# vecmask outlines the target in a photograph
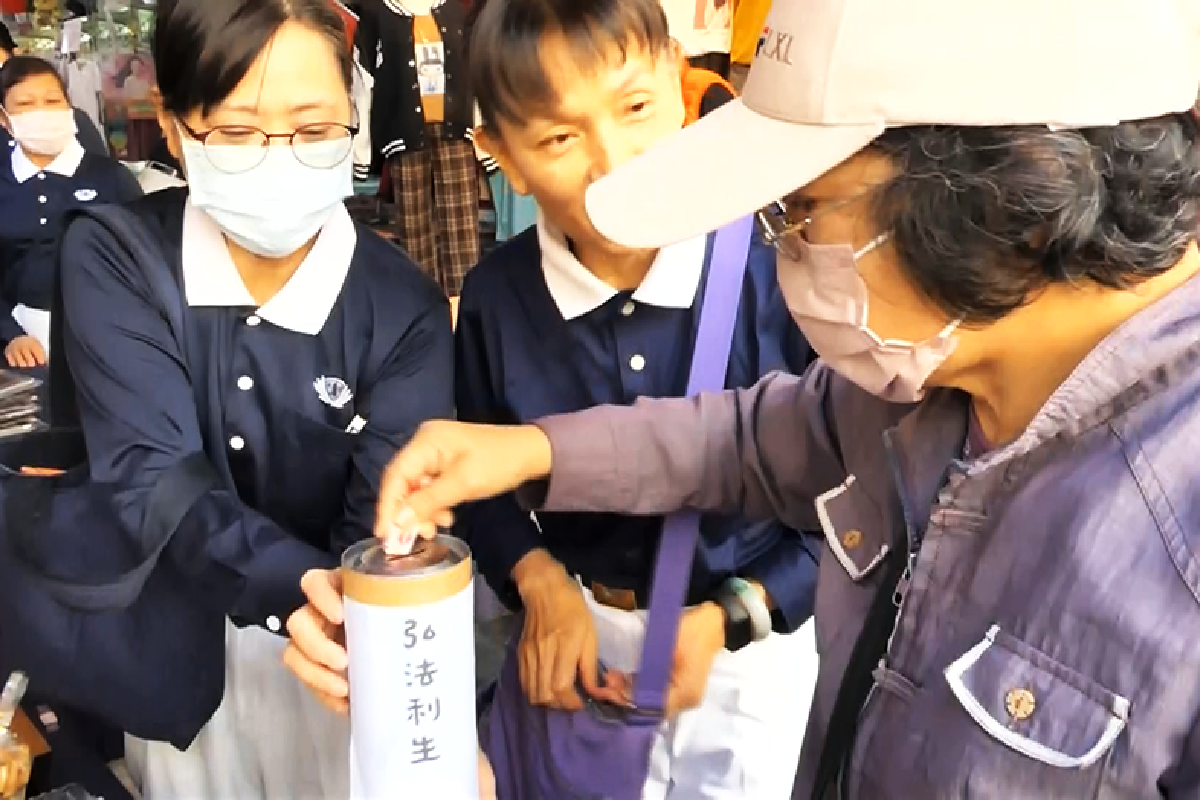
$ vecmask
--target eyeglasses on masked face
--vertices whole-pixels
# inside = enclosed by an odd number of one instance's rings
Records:
[[[203,132],[196,131],[179,119],[180,127],[190,136],[201,144],[206,158],[216,170],[229,174],[237,174],[249,171],[262,164],[274,140],[286,140],[297,160],[305,166],[315,169],[332,169],[343,163],[352,153],[354,136],[358,133],[358,127],[339,123],[317,123],[302,126],[291,133],[268,133],[256,127],[243,125],[222,125]]]
[[[756,218],[765,242],[774,246],[779,253],[793,260],[802,258],[804,245],[807,241],[807,230],[813,222],[831,213],[845,208],[878,191],[882,185],[875,185],[844,199],[820,201],[821,207],[815,211],[808,210],[796,195],[775,201],[756,213]]]

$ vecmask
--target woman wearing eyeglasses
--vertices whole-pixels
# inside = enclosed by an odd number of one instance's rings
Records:
[[[627,247],[655,247],[787,198],[763,223],[778,249],[777,280],[791,314],[820,357],[803,377],[772,375],[750,390],[589,410],[518,428],[432,423],[399,455],[380,494],[380,534],[405,537],[448,523],[454,505],[518,487],[537,510],[657,514],[682,508],[772,518],[824,533],[814,611],[820,669],[791,796],[797,800],[1200,798],[1200,370],[1199,129],[1192,109],[1200,76],[1200,29],[1193,0],[1140,0],[1138,4],[1016,0],[999,5],[929,0],[812,0],[775,3],[743,96],[589,186],[588,214],[599,233]],[[328,581],[312,576],[310,615],[337,620],[337,599]],[[337,664],[338,648],[296,636],[294,650]],[[339,696],[347,687],[324,674],[313,687]]]
[[[381,469],[423,420],[452,415],[452,337],[448,304],[437,287],[401,252],[351,220],[342,200],[352,192],[352,66],[340,19],[327,0],[180,0],[160,7],[154,45],[162,124],[171,152],[182,161],[189,186],[148,196],[131,207],[159,240],[182,289],[185,353],[143,279],[100,226],[85,220],[69,229],[64,242],[65,351],[76,381],[94,481],[111,489],[130,536],[139,531],[149,492],[163,474],[186,457],[202,451],[221,479],[222,487],[201,497],[181,522],[162,560],[187,591],[227,615],[225,700],[185,753],[163,743],[131,742],[130,757],[146,798],[289,798],[346,796],[346,728],[306,696],[280,662],[282,623],[302,602],[300,578],[308,568],[334,565],[343,548],[371,533]]]

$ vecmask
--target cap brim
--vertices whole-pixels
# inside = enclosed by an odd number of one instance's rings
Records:
[[[774,120],[748,109],[740,99],[726,104],[588,187],[585,206],[595,228],[608,239],[629,248],[658,248],[704,234],[760,209],[807,184],[864,148],[884,130],[884,125],[807,125]]]

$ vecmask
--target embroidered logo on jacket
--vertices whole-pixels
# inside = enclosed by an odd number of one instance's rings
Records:
[[[324,403],[336,409],[344,408],[352,400],[353,394],[345,381],[336,377],[321,376],[314,381],[314,388],[320,400]]]
[[[98,195],[98,191],[91,189],[79,189],[73,194],[78,201],[87,202],[94,200]]]

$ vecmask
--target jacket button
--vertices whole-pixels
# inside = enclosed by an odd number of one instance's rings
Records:
[[[266,627],[273,633],[278,633],[282,627],[280,619],[276,615],[271,615],[266,618]]]
[[[854,549],[860,546],[862,542],[862,533],[857,530],[851,530],[842,535],[842,543],[845,548],[850,549]]]
[[[1024,721],[1030,718],[1036,709],[1036,699],[1033,693],[1027,688],[1014,688],[1005,695],[1005,706],[1009,715],[1016,721]]]

